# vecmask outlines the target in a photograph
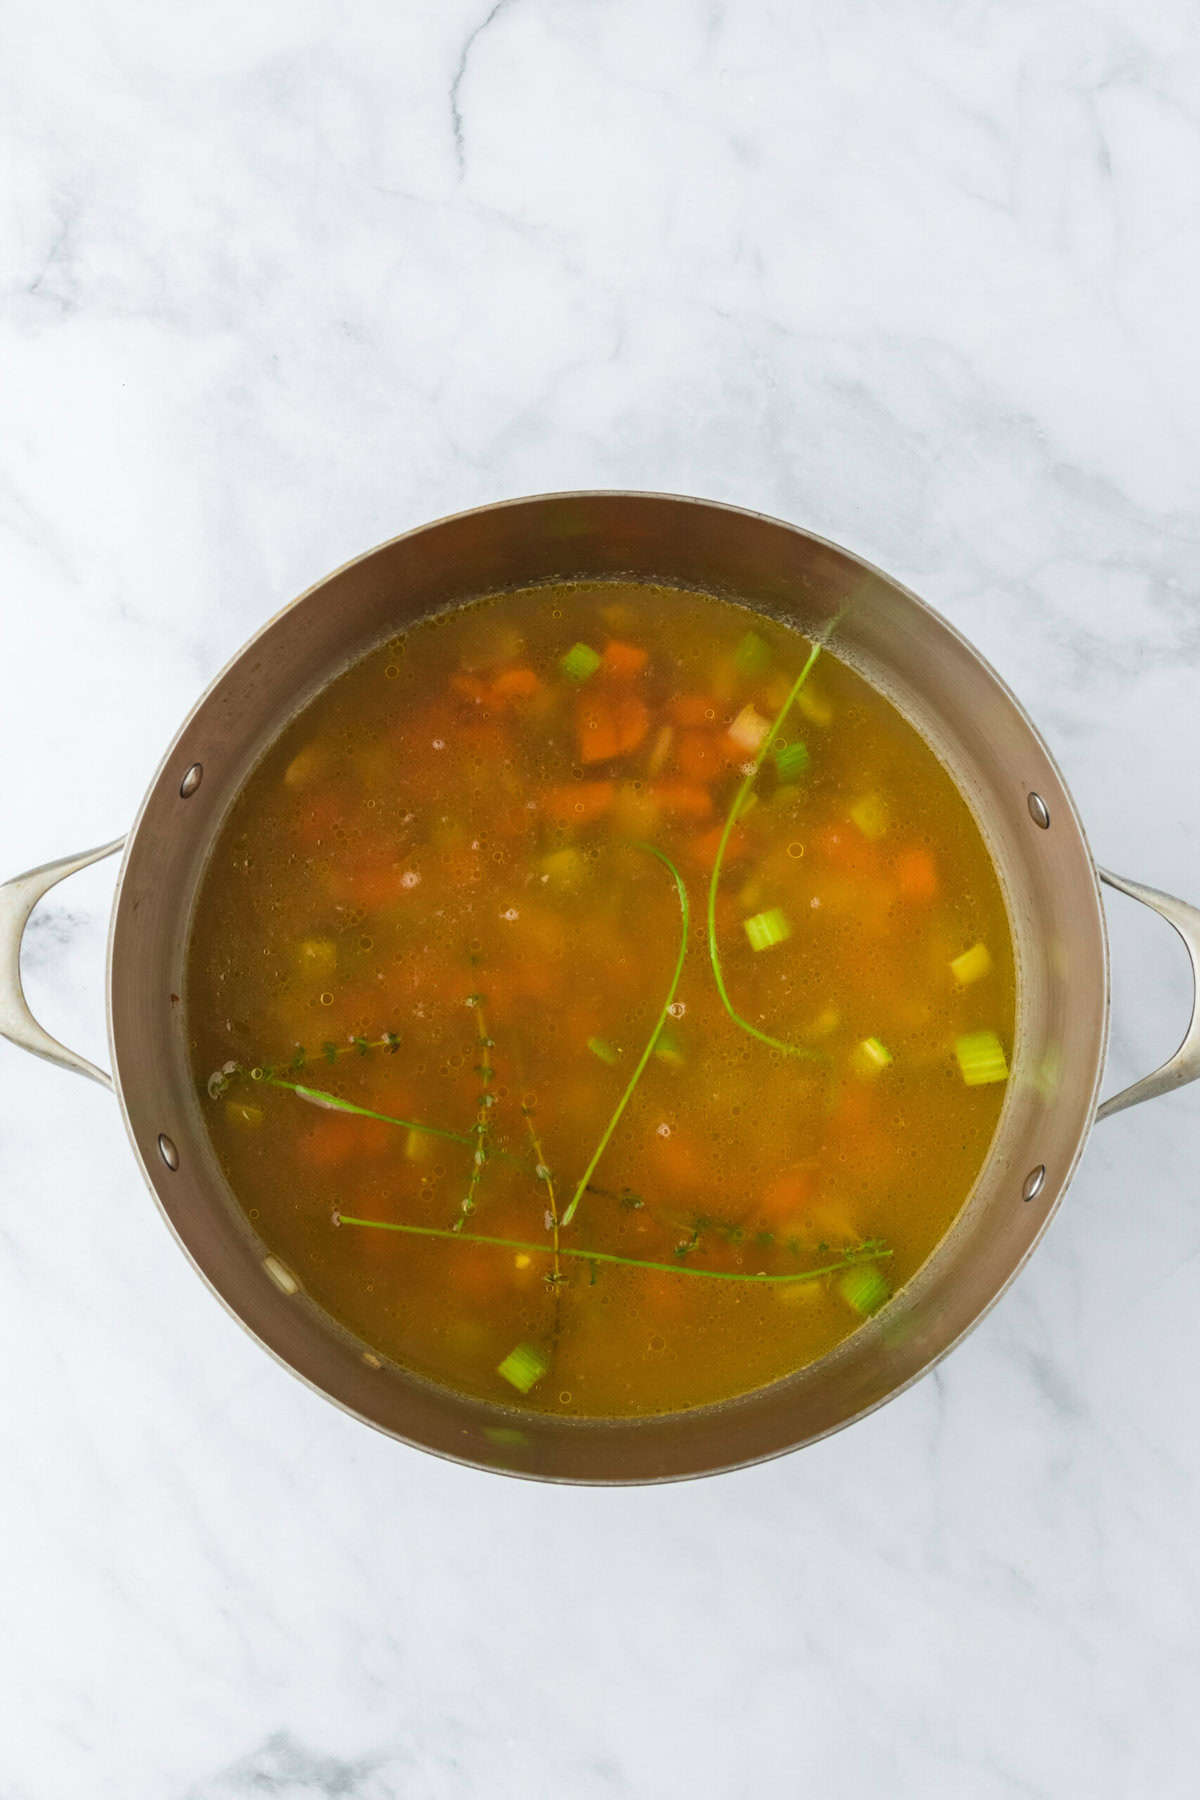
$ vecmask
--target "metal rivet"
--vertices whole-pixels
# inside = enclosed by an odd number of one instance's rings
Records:
[[[172,1139],[164,1133],[159,1133],[157,1140],[157,1144],[160,1155],[165,1165],[172,1171],[178,1170],[180,1160],[177,1148]]]
[[[1035,823],[1042,829],[1048,829],[1050,824],[1050,816],[1048,807],[1040,795],[1031,791],[1028,795],[1027,803],[1030,814]]]
[[[203,766],[199,763],[193,763],[185,773],[180,783],[179,790],[180,797],[185,799],[189,798],[197,791],[203,777]]]
[[[1034,1200],[1039,1194],[1044,1186],[1046,1175],[1045,1165],[1037,1165],[1028,1173],[1022,1188],[1022,1199],[1027,1202]]]

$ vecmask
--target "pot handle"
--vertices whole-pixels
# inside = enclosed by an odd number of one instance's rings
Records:
[[[1100,868],[1098,873],[1102,882],[1149,906],[1172,926],[1183,940],[1190,959],[1193,983],[1193,1008],[1187,1031],[1176,1052],[1156,1070],[1103,1102],[1098,1109],[1096,1117],[1100,1119],[1200,1078],[1200,1011],[1197,1007],[1197,992],[1200,987],[1200,909],[1165,893]]]
[[[55,1039],[35,1019],[25,998],[20,973],[20,952],[26,924],[35,906],[59,881],[120,850],[126,840],[119,838],[103,846],[37,867],[0,885],[0,1035],[20,1047],[55,1064],[89,1077],[111,1090],[114,1084],[111,1075]]]

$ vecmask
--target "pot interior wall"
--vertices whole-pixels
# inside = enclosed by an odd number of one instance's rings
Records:
[[[1096,876],[1072,803],[1044,746],[1006,689],[955,632],[903,590],[834,546],[761,516],[670,496],[581,494],[517,501],[453,517],[391,542],[339,571],[276,617],[224,672],[184,725],[150,790],[131,838],[118,893],[109,962],[113,1067],[131,1135],[171,1225],[207,1281],[261,1341],[309,1382],[359,1416],[404,1439],[476,1464],[552,1479],[631,1481],[692,1475],[759,1459],[828,1433],[896,1392],[942,1354],[990,1304],[1028,1254],[1067,1183],[1092,1117],[1103,1058],[1107,1014],[1106,949]],[[938,751],[972,804],[992,850],[1006,891],[1019,962],[1018,1037],[1006,1104],[988,1165],[956,1226],[914,1283],[826,1360],[773,1387],[719,1407],[655,1421],[594,1423],[521,1417],[446,1393],[377,1360],[298,1292],[286,1294],[264,1269],[264,1250],[238,1216],[208,1142],[190,1077],[183,1004],[187,920],[206,855],[224,814],[254,761],[300,704],[342,666],[403,623],[468,596],[543,579],[626,574],[726,592],[814,632],[848,604],[832,646],[890,695]],[[157,1147],[162,1132],[179,1148],[179,1168],[168,1170]],[[1043,797],[1051,824],[1040,829],[1026,804],[1031,791]],[[1036,1199],[1022,1199],[1025,1178],[1040,1164],[1047,1173]],[[179,783],[194,763],[204,770],[198,789],[183,799]]]

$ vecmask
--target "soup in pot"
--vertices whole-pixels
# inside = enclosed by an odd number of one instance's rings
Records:
[[[415,624],[341,673],[295,717],[253,771],[222,825],[195,904],[185,1000],[193,1060],[211,1139],[237,1202],[281,1279],[295,1283],[377,1356],[466,1394],[516,1407],[586,1417],[656,1415],[729,1399],[819,1359],[880,1310],[930,1255],[961,1209],[988,1153],[1005,1094],[1016,1007],[1012,942],[999,880],[975,819],[944,766],[915,728],[829,645],[714,596],[642,584],[595,582],[510,591]]]

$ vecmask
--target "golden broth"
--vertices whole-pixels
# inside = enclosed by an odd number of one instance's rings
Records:
[[[495,597],[416,625],[341,674],[291,722],[251,775],[220,832],[198,896],[187,974],[188,1027],[209,1130],[236,1197],[262,1240],[324,1308],[380,1354],[453,1388],[497,1402],[583,1416],[654,1414],[721,1400],[783,1376],[829,1351],[919,1268],[957,1215],[986,1156],[1001,1108],[1015,1015],[1012,945],[1000,884],[971,812],[923,738],[858,673],[782,625],[701,593],[609,582],[541,587]]]

